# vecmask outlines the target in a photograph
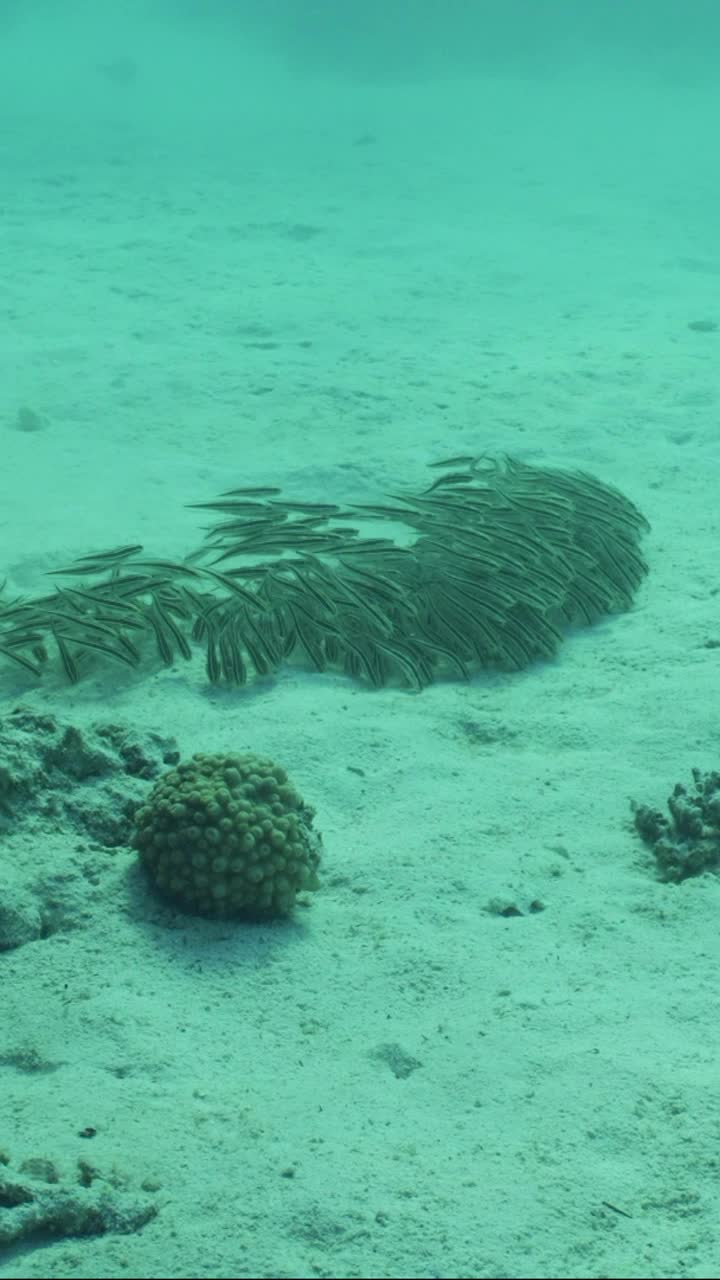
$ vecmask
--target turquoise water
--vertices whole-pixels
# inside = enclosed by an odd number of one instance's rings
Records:
[[[4,449],[0,522],[0,1276],[695,1277],[717,1274],[717,837],[711,811],[704,872],[671,884],[634,828],[632,803],[663,811],[674,786],[717,769],[717,476],[720,329],[717,148],[720,11],[715,3],[257,0],[4,0],[0,9],[0,425]],[[323,845],[290,916],[245,920],[214,909],[198,917],[157,894],[137,863],[133,818],[161,776],[198,753],[222,760],[252,752],[287,773]],[[263,619],[237,683],[238,609],[263,581],[283,618]],[[476,488],[508,454],[528,484],[441,507],[477,457]],[[512,611],[515,661],[477,661],[481,623],[485,657]],[[254,545],[213,564],[235,535],[211,530],[233,516]],[[212,870],[226,887],[203,903],[237,895],[230,850]],[[152,576],[125,594],[125,574]],[[432,466],[452,458],[448,483]],[[192,874],[207,873],[207,843]]]

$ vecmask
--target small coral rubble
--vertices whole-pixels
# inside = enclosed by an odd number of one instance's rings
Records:
[[[656,859],[660,876],[664,881],[679,882],[689,877],[720,867],[720,772],[705,773],[693,768],[694,790],[690,791],[680,783],[676,784],[668,800],[669,819],[659,811],[645,806],[633,805],[635,826],[643,841],[651,847]]]
[[[81,1161],[76,1179],[63,1179],[50,1160],[26,1160],[17,1174],[6,1167],[0,1170],[0,1247],[13,1245],[21,1241],[44,1237],[61,1238],[102,1235],[110,1232],[125,1234],[138,1231],[157,1215],[158,1209],[156,1202],[148,1196],[138,1196],[115,1185],[115,1180],[102,1177],[96,1173],[90,1179]],[[1,1163],[6,1166],[8,1162],[5,1156]]]
[[[111,722],[80,727],[21,705],[0,716],[0,839],[3,855],[0,864],[0,953],[76,926],[85,917],[97,888],[99,871],[111,872],[111,852],[129,844],[133,814],[147,792],[144,784],[180,758],[172,740]]]

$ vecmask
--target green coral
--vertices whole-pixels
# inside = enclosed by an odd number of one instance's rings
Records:
[[[320,839],[312,830],[313,814],[290,783],[285,770],[271,760],[252,754],[198,754],[168,772],[155,784],[145,804],[136,811],[133,844],[154,887],[190,913],[217,917],[264,918],[289,915],[299,891],[317,889]]]

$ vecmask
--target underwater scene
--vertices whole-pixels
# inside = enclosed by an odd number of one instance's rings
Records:
[[[0,539],[0,1277],[402,1280],[702,1278],[720,1275],[719,1143],[720,685],[720,240],[720,6],[708,0],[123,0],[2,0],[0,7]]]

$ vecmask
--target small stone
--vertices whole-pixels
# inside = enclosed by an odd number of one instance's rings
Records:
[[[0,951],[14,949],[41,937],[43,930],[41,914],[37,901],[26,891],[4,881],[0,886]]]
[[[45,417],[25,404],[18,409],[15,420],[15,429],[26,433],[30,433],[45,430],[49,424]]]
[[[709,319],[700,319],[689,322],[687,327],[692,331],[706,333],[716,332],[718,329],[718,323]]]

